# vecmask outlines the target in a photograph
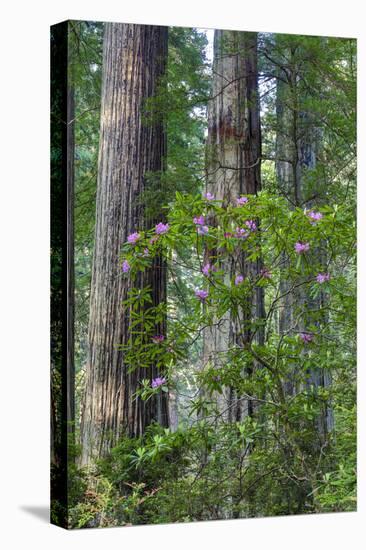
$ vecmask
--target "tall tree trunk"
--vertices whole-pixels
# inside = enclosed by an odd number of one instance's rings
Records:
[[[74,126],[75,112],[75,99],[73,79],[73,75],[69,74],[69,78],[67,94],[67,364],[68,368],[67,385],[67,407],[68,433],[73,437],[75,433],[75,372],[74,349],[74,321],[75,301],[74,294],[75,290],[74,267],[74,181],[75,173],[74,168],[75,146],[75,130]]]
[[[144,102],[156,94],[160,77],[164,74],[167,55],[167,27],[124,24],[106,24],[104,40],[101,120],[95,239],[92,275],[89,332],[89,355],[81,430],[82,462],[87,463],[93,458],[104,456],[123,433],[138,437],[153,420],[168,426],[168,405],[165,392],[146,402],[133,397],[142,379],[157,376],[157,370],[153,364],[149,370],[136,369],[131,371],[124,358],[124,354],[116,346],[129,344],[129,310],[121,304],[127,297],[132,284],[128,277],[123,277],[119,259],[122,246],[129,234],[149,225],[155,221],[145,219],[141,196],[146,186],[146,173],[163,171],[166,148],[166,140],[162,121],[147,121],[144,115]],[[166,269],[162,260],[158,258],[150,271],[140,275],[133,285],[142,288],[150,285],[154,305],[166,299]],[[165,327],[161,326],[156,329],[163,334]]]
[[[292,77],[287,84],[281,79],[277,79],[276,94],[276,112],[277,120],[276,143],[276,171],[278,184],[280,193],[284,195],[289,202],[289,206],[293,207],[298,205],[298,191],[299,183],[297,180],[298,170],[296,170],[298,153],[297,148],[297,113],[292,106],[291,89]],[[295,309],[296,305],[295,292],[290,292],[291,284],[283,275],[279,284],[280,295],[284,297],[280,299],[280,307],[278,317],[278,326],[279,334],[284,335],[295,329]],[[296,386],[296,372],[291,372],[284,384],[286,393],[290,395],[294,393]],[[289,263],[284,252],[281,259],[283,267],[288,267]],[[286,80],[287,74],[279,75]]]
[[[293,206],[315,206],[307,188],[307,177],[316,169],[317,161],[321,148],[321,130],[317,123],[308,111],[302,109],[304,98],[304,92],[301,88],[303,68],[299,62],[299,53],[295,47],[288,49],[288,63],[285,70],[277,81],[277,112],[276,171],[280,190]],[[313,299],[300,287],[295,291],[289,293],[290,287],[288,280],[282,279],[280,283],[280,292],[284,297],[281,301],[279,316],[279,333],[283,334],[305,330],[307,323],[313,323],[312,314],[324,306],[325,297],[321,291],[317,298]],[[309,370],[307,386],[326,387],[331,383],[329,371],[323,369]],[[333,421],[333,415],[330,407],[326,407],[318,422],[319,433],[321,437],[328,431],[332,429]],[[300,389],[296,381],[297,373],[293,372],[285,384],[287,394],[293,394]],[[326,251],[318,250],[319,257],[326,255]],[[321,193],[317,192],[317,202],[322,200]],[[286,258],[282,259],[286,265]]]
[[[225,204],[234,203],[241,194],[256,194],[260,188],[261,137],[260,132],[257,56],[257,33],[215,30],[214,39],[213,88],[208,110],[207,169],[207,190],[212,193]],[[204,365],[211,364],[221,366],[222,356],[218,353],[250,342],[255,338],[260,342],[264,335],[258,329],[254,337],[252,321],[264,316],[263,289],[257,288],[248,300],[248,305],[240,313],[239,319],[229,312],[219,326],[207,328],[204,333]],[[235,273],[240,273],[246,276],[256,276],[260,268],[260,261],[254,263],[247,260],[244,253],[240,252],[237,257],[229,260],[221,259],[219,250],[206,250],[207,260],[220,262],[220,268],[224,270],[228,283]],[[220,409],[227,411],[225,418],[230,421],[239,419],[252,412],[252,402],[239,399],[233,389],[228,389],[223,395],[218,397]]]

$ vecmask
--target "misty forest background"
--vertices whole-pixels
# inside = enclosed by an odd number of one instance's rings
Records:
[[[65,513],[68,528],[174,522],[352,510],[356,508],[356,347],[355,337],[356,83],[356,43],[354,39],[71,21],[68,25],[68,153],[67,182],[73,214],[68,232],[73,248],[69,310],[70,325],[68,427],[68,505],[54,497],[52,515],[56,524]],[[52,472],[56,479],[63,460],[57,427],[61,420],[60,365],[52,363]]]

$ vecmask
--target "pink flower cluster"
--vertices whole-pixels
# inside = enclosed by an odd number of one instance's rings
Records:
[[[205,223],[205,219],[203,215],[199,215],[201,216],[195,217],[193,218],[193,222],[196,226],[197,225],[203,226]]]
[[[161,235],[167,233],[169,229],[169,223],[165,224],[161,222],[155,226],[155,231],[157,235]]]
[[[158,377],[154,379],[153,379],[151,383],[151,387],[155,389],[163,385],[167,382],[165,377]]]
[[[209,294],[210,293],[206,290],[200,289],[196,289],[195,291],[195,295],[203,304],[207,298]]]
[[[207,234],[209,230],[208,226],[205,225],[205,219],[203,215],[198,216],[200,217],[195,217],[193,218],[193,222],[196,226],[197,230],[197,233],[200,235],[205,235]]]
[[[129,244],[136,244],[136,243],[141,237],[140,233],[136,232],[134,232],[128,236],[127,240]]]
[[[310,244],[306,242],[305,243],[300,241],[296,243],[294,249],[295,247],[295,252],[298,254],[302,254],[310,250]]]
[[[245,223],[247,229],[243,228],[237,227],[234,236],[237,238],[242,239],[246,239],[249,235],[249,231],[253,232],[257,230],[257,226],[255,221],[251,220],[247,220]]]
[[[299,333],[299,335],[300,339],[304,342],[303,343],[307,344],[312,342],[314,338],[314,335],[310,333],[306,332],[303,332]]]
[[[246,226],[251,230],[249,231],[255,231],[257,230],[257,226],[255,222],[256,221],[250,220],[249,220],[245,222]]]
[[[241,284],[244,280],[244,279],[243,275],[237,275],[235,278],[235,285],[237,286]]]
[[[319,273],[316,277],[316,281],[321,284],[329,281],[330,279],[330,274],[328,273]]]
[[[158,344],[162,343],[165,339],[165,336],[163,335],[156,335],[151,338],[153,342],[153,343]]]
[[[208,192],[204,194],[204,198],[208,201],[216,200],[215,199],[214,194],[213,196],[210,192]]]
[[[247,230],[243,228],[237,227],[234,236],[237,238],[242,239],[246,239],[249,235],[248,231]]]
[[[236,199],[236,202],[237,206],[242,206],[248,202],[248,198],[246,197],[240,197]]]
[[[323,214],[319,212],[313,211],[312,210],[307,213],[308,218],[311,220],[311,221],[313,225],[317,222],[321,220],[323,218]]]
[[[130,269],[130,265],[128,261],[126,260],[124,260],[122,264],[122,269],[123,273],[128,273]]]
[[[209,231],[209,230],[208,226],[197,226],[197,233],[200,235],[207,235]]]
[[[211,263],[207,263],[203,266],[202,271],[202,273],[207,277],[209,276],[210,272],[211,272],[215,271],[215,267],[210,264]]]
[[[150,242],[151,245],[155,244],[159,239],[159,237],[160,236],[156,235],[152,237],[149,242]]]

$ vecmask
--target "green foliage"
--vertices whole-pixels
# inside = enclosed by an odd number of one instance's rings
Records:
[[[195,192],[200,188],[204,174],[204,140],[207,123],[206,118],[206,106],[209,93],[209,73],[204,50],[207,43],[207,39],[204,33],[192,28],[169,27],[168,63],[165,77],[161,80],[158,93],[145,104],[145,113],[147,120],[156,119],[160,120],[164,123],[167,139],[167,155],[164,173],[151,173],[146,176],[147,182],[146,189],[141,199],[145,207],[146,217],[154,218],[155,213],[161,211],[161,205],[166,204],[173,198],[176,191]]]
[[[92,258],[94,241],[95,205],[97,182],[97,163],[99,139],[101,83],[103,25],[99,23],[79,21],[70,21],[69,69],[69,77],[75,103],[74,138],[75,142],[74,161],[74,238],[75,242],[74,251],[75,281],[75,324],[74,329],[76,385],[75,403],[76,407],[76,418],[80,413],[80,403],[84,381],[84,366],[87,354],[87,328],[88,324]]]
[[[195,422],[191,427],[181,426],[174,433],[157,425],[150,426],[143,438],[123,438],[107,459],[100,462],[97,471],[89,477],[89,488],[71,511],[72,522],[77,527],[179,522],[240,517],[250,517],[349,510],[355,510],[355,449],[354,430],[339,443],[331,439],[321,456],[314,454],[311,462],[302,449],[296,453],[282,432],[270,430],[268,422],[256,422],[248,416],[244,421],[231,424],[218,424],[207,419]],[[353,429],[354,418],[346,418],[347,412],[337,432]],[[344,452],[350,450],[350,438],[353,450],[351,456]],[[311,466],[315,475],[310,476],[306,473]],[[319,469],[319,457],[322,465]]]
[[[259,55],[262,116],[263,157],[273,160],[277,171],[279,162],[285,160],[293,162],[295,150],[293,142],[314,142],[317,149],[316,162],[305,162],[305,166],[299,166],[303,180],[302,201],[304,205],[314,200],[318,203],[326,202],[331,198],[340,202],[347,201],[355,201],[356,181],[356,43],[355,39],[274,34],[262,34],[259,40]],[[283,189],[283,182],[277,181],[276,190],[285,195],[290,202],[294,201],[294,181],[288,181],[288,189]],[[291,143],[279,155],[278,144],[282,138]]]
[[[355,406],[348,408],[339,404],[335,409],[335,423],[336,429],[333,435],[334,454],[331,466],[334,467],[330,470],[325,472],[322,479],[315,496],[319,510],[330,512],[337,511],[355,511],[357,499],[356,492],[356,478],[357,474],[356,469],[357,454],[356,437],[356,410]]]

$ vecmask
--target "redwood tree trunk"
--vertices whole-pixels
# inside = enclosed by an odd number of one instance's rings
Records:
[[[285,71],[279,69],[281,78],[277,80],[277,130],[276,153],[277,160],[276,169],[279,187],[281,191],[287,198],[291,205],[297,206],[316,207],[307,188],[307,177],[316,169],[317,161],[321,148],[322,132],[314,118],[307,111],[302,109],[304,91],[300,89],[304,71],[299,60],[299,52],[294,48],[290,48],[287,53],[288,57],[288,64]],[[313,299],[301,287],[296,291],[289,292],[291,284],[283,278],[280,282],[280,290],[282,297],[279,315],[279,333],[284,334],[306,330],[307,323],[313,324],[312,312],[316,312],[325,305],[325,297],[321,291],[317,298]],[[327,387],[332,383],[328,369],[309,370],[307,384],[317,387]],[[333,414],[330,407],[326,406],[318,421],[318,430],[321,437],[333,428]],[[293,394],[302,389],[297,382],[297,374],[295,370],[285,384],[287,394]],[[326,250],[317,250],[319,258],[326,256]],[[317,189],[317,202],[322,201],[322,193]],[[285,265],[287,261],[284,256],[283,260]]]
[[[207,176],[207,190],[212,193],[225,204],[234,203],[240,195],[256,194],[260,188],[261,143],[259,109],[257,55],[257,33],[215,30],[212,98],[209,103],[208,117]],[[259,329],[254,336],[252,321],[263,316],[264,302],[262,289],[258,288],[248,300],[248,305],[240,313],[239,319],[228,313],[219,327],[215,326],[204,330],[204,367],[209,363],[219,367],[223,357],[216,352],[249,343],[254,339],[260,342],[263,336]],[[235,273],[240,273],[246,276],[256,276],[260,268],[260,261],[254,263],[247,260],[243,251],[230,260],[220,259],[220,250],[206,250],[207,260],[220,263],[220,267],[226,274],[228,283]],[[230,421],[239,419],[252,412],[252,402],[239,399],[232,389],[228,389],[222,396],[218,396],[219,406],[222,410],[227,410],[225,417]]]
[[[164,167],[166,140],[162,121],[147,121],[144,115],[144,102],[156,93],[160,78],[165,70],[167,54],[167,27],[126,24],[106,24],[104,40],[102,97],[95,240],[92,275],[89,330],[89,355],[81,430],[82,462],[105,455],[122,434],[138,436],[152,420],[168,426],[168,406],[166,393],[145,402],[132,398],[142,379],[157,376],[157,368],[153,365],[147,370],[130,370],[117,346],[127,344],[129,337],[129,310],[122,305],[132,284],[128,277],[122,276],[120,260],[121,248],[130,233],[151,225],[155,221],[145,219],[141,196],[146,186],[147,172],[161,172]],[[152,269],[139,277],[133,286],[152,288],[153,303],[158,304],[166,298],[166,270],[162,259],[157,259]],[[159,327],[161,333],[165,327]]]
[[[75,385],[74,336],[75,298],[74,255],[74,181],[75,171],[74,167],[75,147],[75,129],[74,125],[75,113],[75,100],[74,85],[72,81],[74,75],[68,74],[67,107],[67,352],[67,367],[68,371],[67,382],[67,406],[68,434],[74,436],[75,430]],[[69,74],[71,70],[69,67]]]

